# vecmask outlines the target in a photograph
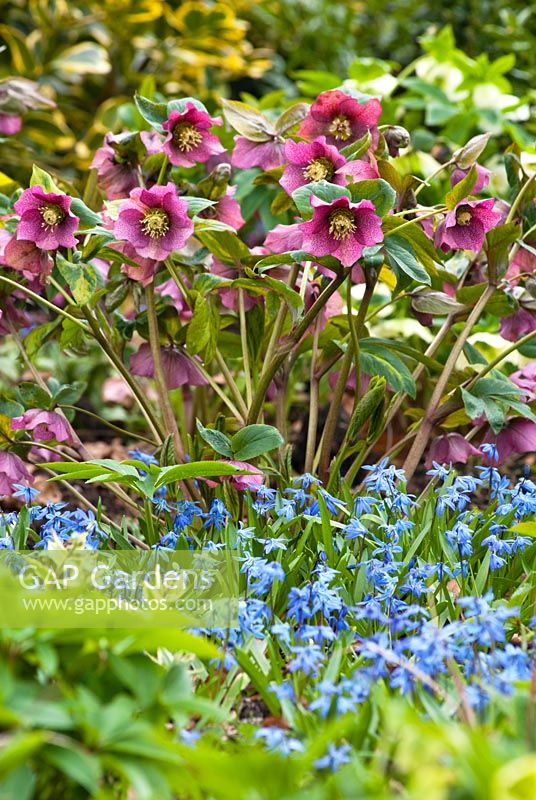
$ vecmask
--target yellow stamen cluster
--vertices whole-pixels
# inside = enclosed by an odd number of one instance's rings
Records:
[[[472,217],[471,212],[467,209],[461,209],[456,212],[456,223],[462,226],[466,226],[470,224]]]
[[[323,157],[311,160],[308,164],[308,166],[303,169],[303,174],[306,179],[311,181],[330,180],[332,179],[334,172],[334,166],[330,159]]]
[[[329,227],[328,229],[333,238],[338,241],[347,239],[357,228],[355,221],[354,215],[350,209],[337,209],[328,216]]]
[[[169,229],[169,218],[166,212],[159,208],[153,208],[148,211],[141,222],[141,226],[145,234],[154,239],[163,237]]]
[[[180,122],[174,127],[172,137],[175,144],[182,152],[189,152],[200,144],[202,140],[202,135],[195,126],[187,122]]]
[[[45,204],[40,209],[42,220],[42,227],[46,228],[50,228],[54,227],[63,221],[65,215],[62,209],[58,205],[52,204]]]
[[[337,115],[332,121],[328,129],[330,134],[336,139],[346,141],[351,135],[351,128],[349,120],[344,115]]]

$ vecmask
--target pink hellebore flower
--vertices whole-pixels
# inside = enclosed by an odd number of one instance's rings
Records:
[[[216,201],[215,205],[209,207],[198,213],[199,218],[212,219],[216,219],[230,226],[236,230],[240,229],[246,222],[242,216],[240,204],[233,197],[238,187],[236,186],[229,186],[225,194]]]
[[[0,263],[20,272],[29,280],[39,278],[40,282],[44,284],[51,271],[53,266],[52,260],[47,252],[37,247],[32,241],[18,240],[14,236],[9,238],[0,256]]]
[[[155,287],[155,292],[165,298],[169,299],[175,308],[180,319],[184,324],[192,318],[192,312],[188,306],[182,293],[173,279],[171,278]]]
[[[525,392],[527,401],[536,400],[536,361],[531,361],[519,370],[510,375],[510,380]]]
[[[441,222],[436,231],[436,246],[440,247],[445,245],[452,249],[459,249],[475,251],[479,251],[484,243],[486,233],[500,223],[501,215],[493,210],[495,200],[491,198],[486,200],[476,201],[464,200],[451,211],[446,214],[445,219]]]
[[[266,141],[252,141],[243,136],[235,136],[235,147],[232,154],[231,162],[233,166],[243,169],[247,169],[255,167],[259,167],[265,170],[273,169],[285,163],[285,143],[281,138],[275,135]]]
[[[339,152],[336,147],[327,144],[325,136],[322,136],[310,143],[304,142],[295,142],[290,139],[285,142],[285,157],[289,163],[284,172],[279,182],[289,195],[296,189],[311,182],[323,180],[340,185],[345,185],[346,181],[343,175],[337,171],[346,164],[346,159]]]
[[[377,124],[382,110],[380,100],[373,98],[363,104],[353,97],[339,90],[332,90],[320,94],[311,107],[299,129],[299,135],[310,140],[322,135],[326,137],[327,143],[342,148],[361,138],[367,131],[371,131],[374,144],[378,139]]]
[[[168,134],[164,142],[163,149],[172,164],[176,166],[191,167],[198,163],[205,162],[213,156],[221,153],[225,150],[217,137],[208,130],[214,125],[222,125],[222,118],[211,118],[207,112],[197,108],[193,103],[189,102],[183,112],[174,109],[162,126]]]
[[[479,165],[475,164],[477,175],[477,180],[470,193],[476,194],[488,185],[490,179],[491,171],[486,168]],[[451,186],[454,186],[466,177],[470,170],[456,167],[450,176]]]
[[[536,329],[536,313],[527,309],[521,307],[512,314],[501,319],[500,333],[503,338],[512,342],[516,342],[522,337]]]
[[[110,144],[120,142],[122,137],[107,133],[102,146],[96,150],[91,167],[97,170],[98,178],[98,185],[110,200],[120,199],[128,196],[131,190],[138,186],[138,177],[136,171],[136,165],[128,161],[119,159],[118,155]]]
[[[290,251],[302,249],[303,235],[300,224],[294,224],[288,225],[278,224],[266,235],[263,246],[268,251],[274,253],[284,253]]]
[[[434,440],[429,450],[425,464],[426,469],[431,469],[433,462],[440,464],[467,463],[468,458],[472,456],[482,456],[481,452],[467,441],[461,434],[455,433],[450,433],[439,437]]]
[[[158,262],[153,259],[140,257],[132,245],[128,242],[123,244],[118,245],[113,248],[120,252],[136,264],[136,267],[126,262],[121,265],[121,271],[125,274],[132,280],[137,281],[144,287],[148,285],[153,279],[158,267]]]
[[[33,483],[33,478],[28,471],[24,463],[18,455],[5,451],[0,451],[0,496],[11,495],[15,490],[15,484],[19,484],[23,483],[28,484]]]
[[[37,246],[44,250],[55,250],[61,247],[75,247],[77,243],[74,233],[78,228],[79,218],[70,211],[71,203],[71,197],[64,194],[46,193],[41,185],[35,185],[25,190],[14,205],[15,209],[20,216],[16,231],[17,239],[34,242]]]
[[[224,263],[213,257],[212,268],[212,272],[217,275],[231,280],[235,280],[241,277],[241,272],[235,267]],[[223,306],[226,308],[238,311],[239,307],[239,289],[222,287],[219,291]],[[244,292],[244,307],[247,312],[262,299],[259,295],[254,295]],[[263,247],[255,247],[250,250],[253,255],[267,255],[269,251]]]
[[[376,214],[374,204],[369,200],[363,200],[354,204],[345,196],[338,198],[330,203],[324,201],[312,195],[310,201],[314,211],[312,219],[300,225],[303,235],[303,249],[318,257],[331,255],[339,259],[344,266],[350,266],[356,263],[361,256],[364,247],[380,243],[383,239],[380,217]]]
[[[38,409],[29,409],[22,415],[12,419],[11,426],[13,430],[25,430],[31,432],[35,440],[40,441],[52,441],[73,443],[73,433],[69,424],[65,418],[59,414],[55,412]]]
[[[338,170],[338,174],[342,175],[351,183],[356,183],[360,181],[376,179],[380,177],[376,161],[373,156],[369,155],[365,157],[347,162]]]
[[[20,132],[22,125],[22,117],[17,114],[10,114],[0,113],[0,135],[6,136],[15,135]]]
[[[163,371],[166,379],[166,383],[169,389],[174,389],[184,385],[197,386],[207,384],[206,380],[192,359],[182,350],[173,345],[161,347],[161,355]],[[130,367],[133,374],[145,377],[154,377],[154,363],[149,343],[143,343],[137,352],[131,356]]]
[[[522,274],[533,274],[536,270],[536,254],[530,250],[523,243],[510,261],[505,277],[513,286],[517,284]],[[528,241],[525,243],[534,251],[536,248],[536,240]]]
[[[497,436],[489,431],[484,440],[484,442],[496,444],[499,457],[499,463],[503,463],[511,454],[523,454],[536,451],[536,423],[528,419],[517,417],[508,421],[505,426]]]
[[[228,463],[239,469],[246,470],[253,474],[243,475],[234,475],[229,477],[231,485],[238,491],[244,491],[251,488],[253,489],[264,484],[264,474],[260,469],[249,463],[245,462],[231,460]]]
[[[175,184],[169,181],[166,186],[153,186],[150,190],[139,187],[131,191],[129,199],[123,201],[119,208],[119,216],[114,225],[114,232],[117,238],[128,242],[132,245],[138,256],[159,261],[164,260],[172,251],[181,249],[193,232],[194,226],[187,213],[188,209],[186,201],[178,197]]]

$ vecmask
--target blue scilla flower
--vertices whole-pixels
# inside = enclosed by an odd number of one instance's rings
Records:
[[[299,508],[303,509],[312,498],[312,495],[306,492],[304,488],[297,488],[289,487],[284,490],[285,494],[289,495]]]
[[[136,448],[127,452],[132,459],[140,461],[147,465],[158,465],[158,460],[153,454],[147,453],[138,448]]]
[[[262,485],[256,487],[255,499],[252,503],[252,507],[257,513],[266,514],[271,510],[275,508],[277,495],[276,490],[266,486]]]
[[[327,509],[330,514],[336,515],[342,511],[346,511],[346,503],[338,498],[332,495],[324,489],[319,489],[319,494],[323,499],[325,503]],[[311,516],[313,513],[311,510]],[[314,512],[315,514],[318,512]]]
[[[327,717],[334,703],[334,698],[338,695],[339,691],[338,687],[331,681],[327,680],[321,680],[317,685],[316,689],[319,694],[309,703],[309,710],[314,711],[318,711],[320,716],[323,718]]]
[[[473,540],[473,532],[469,526],[460,520],[459,520],[451,530],[444,531],[447,540],[453,549],[460,553],[461,556],[468,557],[472,555],[473,551],[472,538]]]
[[[336,634],[330,626],[326,625],[317,625],[305,624],[299,628],[296,634],[297,639],[302,640],[309,640],[319,645],[320,645],[326,642],[333,642],[336,638]]]
[[[321,486],[322,482],[315,476],[310,473],[305,473],[293,479],[292,483],[301,485],[302,488],[306,490],[313,486]]]
[[[297,509],[296,504],[293,499],[285,498],[280,498],[275,508],[275,512],[278,517],[281,517],[287,521],[291,521],[296,518],[298,513]]]
[[[278,537],[266,538],[258,538],[257,541],[263,545],[263,552],[267,555],[273,552],[281,551],[285,551],[288,545],[288,541],[283,535]]]
[[[255,598],[249,598],[244,601],[240,601],[239,608],[239,622],[240,630],[244,633],[250,633],[256,638],[260,639],[265,637],[267,625],[271,617],[271,611],[265,602]]]
[[[246,527],[242,521],[239,521],[238,526],[236,533],[237,542],[240,547],[244,548],[248,548],[256,535],[256,529],[253,527]]]
[[[23,484],[13,484],[17,491],[13,492],[13,496],[20,498],[27,504],[32,503],[35,499],[40,494],[39,490]]]
[[[196,518],[203,518],[203,513],[197,502],[186,500],[180,500],[174,504],[173,509],[175,513],[173,520],[173,527],[175,531],[180,532],[193,523]]]
[[[155,496],[152,501],[154,505],[155,509],[157,513],[171,512],[171,507],[164,496]]]
[[[319,645],[309,643],[303,646],[297,645],[290,648],[292,653],[294,654],[294,658],[288,663],[288,668],[291,673],[299,671],[307,675],[316,675],[320,666],[324,660],[325,657]]]
[[[493,595],[491,591],[482,597],[465,597],[457,599],[457,604],[465,611],[465,617],[463,625],[464,636],[467,641],[473,641],[483,646],[487,647],[506,641],[505,622],[518,614],[518,609],[501,606],[492,607]]]
[[[345,527],[343,528],[343,532],[346,539],[351,540],[357,538],[361,538],[367,535],[368,531],[366,527],[361,523],[357,517],[352,517]]]
[[[14,550],[14,545],[13,540],[11,536],[2,536],[4,537],[0,537],[0,550]]]
[[[288,594],[287,614],[289,618],[293,618],[300,625],[313,616],[313,602],[311,594],[311,584],[301,587],[292,587]]]
[[[292,632],[291,627],[289,623],[277,622],[272,625],[270,629],[271,633],[279,639],[285,646],[290,646]]]
[[[269,688],[272,693],[275,694],[279,701],[287,701],[294,702],[296,701],[296,697],[293,685],[288,681],[284,681],[279,684],[271,683]]]
[[[209,511],[204,514],[205,521],[204,522],[204,527],[207,528],[213,526],[216,530],[221,531],[226,524],[229,518],[229,512],[221,499],[213,498]]]
[[[437,478],[442,482],[446,481],[449,476],[452,465],[450,464],[448,468],[434,461],[433,460],[431,469],[427,470],[426,475],[427,475],[433,478]]]
[[[378,498],[372,496],[364,495],[358,495],[354,500],[353,512],[355,516],[361,516],[362,514],[366,514],[371,513],[372,510],[376,508],[379,502]]]
[[[343,606],[343,601],[339,594],[337,589],[329,587],[323,580],[318,580],[311,584],[311,597],[313,613],[321,612],[328,619],[333,613],[341,610]]]
[[[211,540],[207,540],[203,545],[203,550],[212,551],[212,552],[221,550],[225,547],[225,543],[217,543]]]
[[[401,492],[396,492],[389,502],[391,510],[396,510],[407,516],[407,514],[414,504],[415,500],[415,495],[408,494]]]
[[[490,443],[482,443],[479,448],[489,459],[498,463],[499,459],[499,455],[498,450],[496,444]]]
[[[159,542],[152,546],[155,549],[166,549],[175,550],[176,548],[179,534],[175,531],[170,531],[162,537]]]
[[[255,596],[262,596],[267,594],[271,590],[273,583],[277,580],[282,582],[285,578],[285,572],[280,563],[275,561],[269,562],[264,559],[259,558],[254,568],[249,570],[248,575],[248,587]]]
[[[401,469],[397,469],[394,465],[390,465],[388,458],[383,458],[376,466],[364,465],[363,469],[371,473],[365,478],[364,483],[368,489],[372,489],[380,493],[394,494],[397,490],[397,481],[405,481],[405,472]]]
[[[329,743],[327,753],[322,757],[318,759],[314,762],[314,766],[318,769],[328,769],[333,772],[335,772],[343,765],[350,762],[351,758],[350,757],[351,749],[348,744],[344,744],[337,747],[334,743]]]
[[[290,737],[284,729],[274,726],[268,726],[256,730],[253,737],[258,740],[262,740],[268,750],[278,752],[285,756],[289,756],[294,752],[302,752],[304,747],[301,741],[295,737]]]
[[[9,512],[7,513],[0,513],[0,529],[5,529],[9,526],[16,525],[18,518],[17,512]]]

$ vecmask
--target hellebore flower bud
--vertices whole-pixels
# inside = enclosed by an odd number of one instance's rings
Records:
[[[409,132],[404,128],[400,126],[389,126],[382,131],[390,156],[397,157],[399,154],[400,149],[406,148],[410,145],[411,139]]]

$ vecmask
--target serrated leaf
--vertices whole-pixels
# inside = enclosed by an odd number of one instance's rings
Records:
[[[92,298],[98,287],[98,280],[97,275],[93,267],[82,262],[76,263],[71,262],[66,259],[59,253],[56,254],[56,265],[65,282],[69,288],[75,301],[79,305],[83,305],[88,303]]]

